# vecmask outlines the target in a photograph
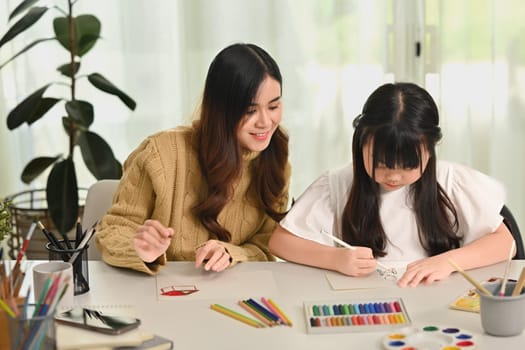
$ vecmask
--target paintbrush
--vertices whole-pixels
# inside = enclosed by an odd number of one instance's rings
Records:
[[[517,296],[521,294],[521,292],[525,285],[525,267],[523,267],[519,278],[515,285],[514,289],[512,293],[512,296]]]
[[[488,295],[492,295],[489,291],[478,282],[474,279],[456,264],[453,260],[449,258],[448,260],[449,262],[456,270],[458,272],[482,293]]]
[[[503,278],[499,295],[501,297],[505,296],[506,286],[508,278],[509,271],[512,257],[515,247],[515,242],[513,239],[511,246],[507,260],[506,266],[505,267],[504,276]]]

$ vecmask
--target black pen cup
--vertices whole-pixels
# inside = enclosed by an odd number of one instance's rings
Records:
[[[63,261],[71,263],[73,267],[74,291],[74,295],[78,295],[83,294],[89,291],[88,254],[88,244],[81,248],[68,248],[65,242],[62,240],[58,242],[60,247],[57,247],[50,242],[46,244],[46,249],[47,249],[50,261],[57,260]]]

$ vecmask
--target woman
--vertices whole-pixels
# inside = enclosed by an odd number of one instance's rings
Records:
[[[221,271],[241,261],[261,261],[274,259],[267,247],[268,239],[276,224],[284,215],[287,206],[290,169],[288,158],[288,136],[280,126],[282,111],[281,92],[282,80],[279,68],[273,58],[261,48],[252,44],[234,44],[220,51],[209,67],[200,110],[200,118],[188,126],[160,132],[147,138],[125,161],[123,175],[112,207],[99,225],[96,237],[104,261],[112,265],[125,267],[153,274],[168,260],[194,260],[197,268],[203,265],[206,270]]]

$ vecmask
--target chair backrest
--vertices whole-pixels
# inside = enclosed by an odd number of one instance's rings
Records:
[[[525,259],[525,252],[523,240],[520,230],[516,221],[509,208],[505,204],[499,214],[504,217],[504,222],[511,233],[516,243],[516,254],[514,259]]]
[[[111,206],[114,194],[119,184],[119,180],[100,180],[89,187],[86,197],[82,220],[82,228],[87,229],[102,218]],[[88,260],[100,260],[101,256],[96,246],[95,239],[91,238],[88,250]]]

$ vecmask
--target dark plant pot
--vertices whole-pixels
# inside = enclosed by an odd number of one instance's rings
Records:
[[[16,259],[33,220],[38,220],[50,231],[58,235],[56,228],[51,219],[47,206],[45,189],[37,189],[20,192],[9,196],[6,198],[12,202],[11,213],[13,229],[13,234],[7,238],[8,255],[12,259]],[[38,227],[34,232],[26,251],[26,255],[27,259],[36,260],[48,260],[48,252],[45,247],[47,239]],[[79,197],[80,203],[78,216],[81,218],[83,214],[85,197],[86,199],[87,189],[79,189]],[[73,231],[68,233],[69,239],[75,236]]]

